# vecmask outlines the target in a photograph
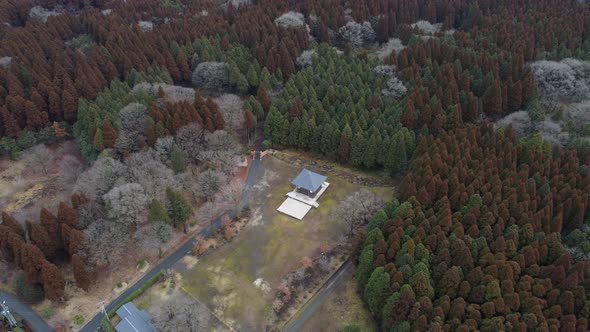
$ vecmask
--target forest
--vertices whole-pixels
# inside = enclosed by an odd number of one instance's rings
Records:
[[[24,216],[3,212],[0,227],[0,249],[4,261],[20,272],[16,281],[18,295],[31,301],[64,299],[64,269],[72,272],[79,288],[89,290],[94,283],[95,270],[116,266],[135,243],[159,255],[176,233],[186,232],[196,211],[206,217],[233,205],[241,188],[234,180],[237,164],[252,141],[262,136],[264,148],[294,149],[365,172],[398,179],[397,198],[383,207],[366,227],[359,225],[354,231],[357,287],[381,331],[428,330],[587,330],[590,311],[589,258],[590,252],[590,125],[588,96],[590,92],[590,7],[585,0],[376,0],[356,1],[334,0],[233,0],[229,1],[147,0],[112,1],[106,0],[0,0],[0,155],[7,160],[39,161],[46,176],[54,144],[74,141],[84,165],[69,183],[64,200]],[[526,127],[516,120],[526,118]]]

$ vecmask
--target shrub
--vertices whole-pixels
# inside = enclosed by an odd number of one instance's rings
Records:
[[[72,321],[75,325],[79,326],[83,324],[85,320],[84,317],[78,314],[74,316]]]

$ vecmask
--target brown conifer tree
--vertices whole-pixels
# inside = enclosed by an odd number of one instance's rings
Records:
[[[44,261],[46,261],[41,250],[34,245],[27,243],[23,243],[21,246],[21,261],[24,274],[26,281],[30,284],[36,284],[42,282],[42,265]]]
[[[348,138],[347,136],[344,132],[341,136],[340,142],[338,150],[338,154],[340,158],[341,162],[345,162],[348,160],[349,156],[349,147]]]
[[[257,100],[259,101],[263,108],[265,112],[268,112],[270,108],[270,104],[271,104],[270,98],[265,88],[264,89],[264,84],[259,84],[258,90],[257,93]]]
[[[291,119],[300,118],[303,112],[304,108],[303,109],[303,104],[300,97],[298,96],[297,96],[294,101],[290,109],[289,116],[290,114]]]
[[[178,68],[180,72],[182,80],[185,82],[189,82],[191,81],[192,73],[189,66],[186,58],[183,52],[180,52],[177,57]]]
[[[56,249],[61,247],[61,233],[60,226],[57,219],[50,211],[43,207],[40,212],[40,224],[46,231],[52,243],[55,244]]]
[[[65,280],[63,276],[59,270],[55,265],[50,263],[46,261],[43,261],[42,266],[42,279],[44,291],[46,298],[53,301],[59,301],[63,298],[65,286]]]
[[[30,223],[30,238],[33,243],[43,252],[45,258],[49,259],[53,257],[56,249],[55,242],[52,241],[47,231],[41,224],[35,223]]]
[[[65,224],[69,226],[74,228],[78,227],[79,221],[78,215],[76,211],[71,207],[67,204],[61,201],[59,206],[57,218],[60,223]]]
[[[86,265],[82,259],[78,254],[74,254],[71,259],[74,276],[77,286],[88,292],[92,284],[92,280],[90,274],[87,269]]]
[[[225,123],[223,115],[220,109],[213,99],[209,96],[206,101],[206,105],[209,110],[210,110],[212,117],[213,122],[216,130],[223,130],[225,126]]]
[[[6,212],[2,212],[2,223],[1,225],[5,226],[11,229],[14,233],[18,235],[22,238],[24,239],[25,234],[25,230],[23,228],[16,219]]]
[[[103,143],[105,148],[110,148],[114,147],[114,145],[118,136],[118,133],[109,120],[106,120],[103,124],[102,128],[103,136]]]
[[[2,119],[4,128],[4,135],[10,137],[17,137],[19,136],[21,131],[18,123],[14,116],[4,107],[0,107],[0,119]]]
[[[411,130],[414,128],[415,111],[414,104],[412,100],[409,100],[404,108],[404,110],[402,116],[402,124],[407,128]]]

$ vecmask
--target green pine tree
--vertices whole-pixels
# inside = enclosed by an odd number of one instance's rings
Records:
[[[172,167],[176,175],[177,174],[182,173],[186,171],[186,160],[184,154],[180,148],[176,145],[174,145],[170,156]]]
[[[193,212],[191,207],[182,194],[176,191],[171,188],[166,188],[166,194],[167,198],[170,205],[170,216],[174,227],[184,226],[187,220],[189,219]]]
[[[152,199],[152,200],[149,205],[149,210],[148,219],[151,223],[162,222],[168,224],[170,224],[170,219],[164,206],[160,201],[156,199]]]
[[[247,76],[248,82],[251,87],[257,87],[259,84],[259,79],[258,74],[254,65],[251,64],[249,67],[247,74]]]
[[[96,150],[101,151],[104,149],[104,140],[103,133],[101,129],[102,128],[97,128],[94,136],[93,143]]]
[[[360,130],[354,137],[351,143],[351,147],[349,159],[349,164],[354,167],[358,167],[362,165],[364,161],[365,157],[366,147],[366,142],[364,136]]]
[[[366,245],[363,249],[359,258],[357,269],[355,273],[355,277],[357,284],[359,290],[364,291],[366,285],[370,277],[373,270],[373,245]]]
[[[364,292],[364,297],[368,305],[370,310],[374,315],[378,315],[381,311],[386,300],[390,294],[390,279],[389,274],[385,272],[383,267],[377,267],[372,273],[365,287]]]
[[[299,135],[301,130],[301,126],[300,122],[298,118],[295,118],[291,124],[290,127],[288,137],[288,144],[291,146],[297,146],[299,142]]]

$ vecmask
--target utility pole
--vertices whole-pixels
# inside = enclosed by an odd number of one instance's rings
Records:
[[[110,319],[106,310],[105,306],[104,301],[100,300],[102,301],[100,301],[101,311],[104,312],[106,318],[109,323],[110,323]]]
[[[2,301],[2,303],[0,303],[0,307],[2,308],[2,314],[8,321],[8,322],[12,328],[13,326],[13,328],[18,326],[16,319],[14,318],[10,312],[8,307],[5,303],[5,301]]]

